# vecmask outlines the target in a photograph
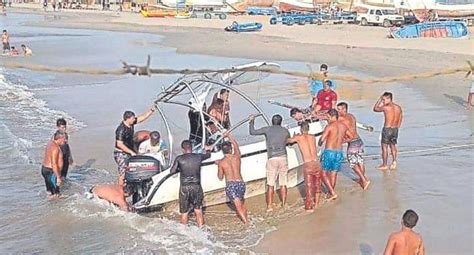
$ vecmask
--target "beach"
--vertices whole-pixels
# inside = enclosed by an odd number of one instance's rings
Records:
[[[342,197],[333,203],[326,203],[312,214],[305,214],[302,208],[302,198],[297,189],[291,191],[291,210],[278,210],[269,216],[263,212],[264,197],[255,197],[248,200],[252,226],[231,231],[238,222],[226,205],[209,209],[209,229],[202,231],[195,227],[187,228],[176,223],[175,218],[130,216],[103,204],[91,203],[81,195],[91,184],[114,181],[116,177],[116,167],[112,157],[114,131],[124,110],[131,109],[140,114],[148,108],[161,87],[171,83],[179,76],[173,75],[145,77],[121,76],[93,76],[31,72],[24,70],[2,70],[7,82],[2,98],[1,127],[12,135],[1,137],[5,144],[17,144],[12,148],[3,146],[2,171],[9,172],[14,168],[29,174],[25,180],[16,170],[12,177],[21,185],[2,187],[2,195],[9,189],[21,194],[14,199],[23,201],[21,207],[2,196],[3,212],[19,211],[16,215],[8,214],[1,220],[19,225],[19,230],[9,223],[2,225],[4,245],[0,249],[14,253],[61,253],[65,248],[71,253],[141,253],[152,252],[183,253],[213,253],[246,251],[275,254],[381,254],[388,234],[400,228],[401,214],[410,207],[420,214],[419,226],[414,229],[422,233],[428,252],[434,254],[469,254],[473,253],[472,236],[472,147],[451,150],[431,151],[425,149],[473,144],[474,115],[463,106],[470,85],[462,73],[400,83],[370,84],[338,82],[338,93],[361,122],[372,124],[377,129],[373,134],[360,131],[367,146],[366,155],[377,155],[382,116],[372,112],[373,104],[386,89],[394,92],[394,100],[404,107],[405,117],[400,142],[401,157],[398,171],[382,172],[375,169],[379,158],[367,159],[367,171],[372,184],[368,192],[362,192],[351,179],[353,175],[347,166],[339,178],[338,188]],[[362,78],[396,76],[462,66],[473,60],[474,46],[472,39],[461,40],[441,39],[397,40],[386,38],[388,29],[350,25],[296,26],[266,26],[268,17],[231,16],[228,20],[206,20],[148,19],[129,13],[74,11],[47,13],[33,9],[12,9],[6,17],[0,17],[5,28],[9,30],[14,44],[26,41],[34,49],[35,56],[13,60],[1,57],[0,61],[26,61],[37,64],[83,68],[118,69],[122,60],[135,64],[144,64],[147,55],[151,55],[153,68],[221,68],[256,61],[271,61],[281,63],[284,69],[306,71],[309,63],[316,69],[322,63],[328,63],[330,73],[358,76]],[[67,116],[73,130],[70,141],[78,167],[73,168],[66,201],[51,203],[46,202],[44,189],[38,169],[44,144],[48,139],[58,116]],[[252,96],[269,115],[277,112],[288,118],[288,110],[266,104],[267,98],[307,105],[310,101],[305,79],[278,76],[264,80],[261,84],[243,85],[242,90]],[[261,33],[227,33],[222,29],[234,19],[240,21],[258,20],[266,25]],[[152,129],[162,125],[156,118],[135,129]],[[57,248],[47,249],[52,240],[59,240]],[[25,208],[42,208],[31,215]],[[174,128],[186,129],[186,124],[175,123]],[[29,229],[31,221],[39,224]],[[37,231],[48,231],[48,236]],[[59,206],[59,216],[54,215]],[[27,195],[32,189],[35,194]]]

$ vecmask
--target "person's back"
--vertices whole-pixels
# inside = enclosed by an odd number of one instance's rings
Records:
[[[210,156],[205,157],[206,154],[187,153],[181,155],[176,158],[177,169],[180,173],[181,184],[200,184],[201,172],[201,162]]]
[[[416,226],[418,219],[418,215],[412,210],[407,210],[404,214],[402,218],[402,227],[400,231],[391,234],[388,240],[384,253],[384,255],[425,255],[423,241],[420,235],[412,230]]]
[[[316,140],[314,135],[306,134],[302,134],[294,137],[299,147],[303,157],[304,162],[308,162],[313,161],[317,159],[317,153]]]
[[[401,119],[401,115],[402,111],[400,106],[392,102],[392,103],[389,104],[385,106],[384,112],[385,120],[384,127],[400,127]]]
[[[391,235],[390,238],[394,240],[394,247],[391,254],[394,255],[419,255],[420,248],[422,240],[419,234],[418,234],[411,230],[402,230]]]
[[[235,181],[242,180],[241,171],[241,161],[240,156],[232,155],[233,154],[228,154],[226,155],[225,155],[224,159],[220,160],[219,165],[223,170],[226,182],[227,181]]]
[[[341,150],[342,148],[342,144],[344,140],[344,136],[346,135],[347,128],[348,129],[346,125],[339,121],[335,121],[337,122],[330,123],[328,127],[330,129],[329,130],[326,142],[326,149],[335,150]]]

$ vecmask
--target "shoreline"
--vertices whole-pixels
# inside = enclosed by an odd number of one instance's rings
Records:
[[[72,20],[64,19],[60,22],[50,21],[39,22],[37,26],[62,27],[67,28],[159,34],[163,39],[157,44],[174,48],[181,54],[197,54],[255,59],[295,61],[315,63],[327,63],[331,66],[336,66],[374,76],[390,76],[423,71],[458,65],[472,56],[431,51],[349,47],[338,45],[327,45],[301,42],[288,44],[288,40],[281,37],[273,37],[257,34],[227,34],[216,29],[173,27],[169,26],[165,27],[150,26],[138,27],[132,24],[124,23],[103,24],[106,19],[98,17],[86,18],[85,22],[73,21],[78,18],[72,16]],[[309,236],[315,233],[305,230],[301,226],[329,221],[328,215],[359,202],[367,202],[365,199],[384,191],[384,176],[380,177],[378,172],[370,171],[375,181],[372,185],[370,193],[360,192],[349,192],[344,198],[329,206],[324,206],[311,215],[301,215],[289,218],[287,222],[277,222],[278,230],[266,235],[260,243],[250,249],[259,252],[268,252],[271,247],[275,253],[286,251],[291,252],[291,245],[308,245],[307,250],[298,250],[302,252],[309,252],[312,247]],[[343,83],[341,89],[349,89],[353,86],[360,86],[373,91],[382,91],[386,89],[400,90],[400,86],[412,88],[425,99],[438,106],[452,110],[461,115],[473,115],[466,112],[458,103],[450,101],[446,95],[464,99],[469,86],[458,86],[463,74],[456,75],[439,77],[435,79],[419,80],[407,83],[389,84],[372,85],[348,83]],[[301,241],[291,239],[286,243],[278,243],[282,236],[288,235],[287,231],[294,223],[298,224],[290,234],[296,238],[301,231],[307,236]],[[79,133],[91,132],[96,138],[107,134],[106,126],[113,125],[108,123],[99,130],[88,126]],[[364,100],[375,100],[379,92],[366,93]],[[75,141],[74,148],[79,148],[81,144],[93,143],[89,141]],[[350,180],[344,176],[339,184],[339,188]],[[320,244],[325,239],[331,244],[337,243],[321,236]],[[315,215],[325,215],[315,223]],[[97,151],[98,155],[106,152]],[[342,236],[350,241],[350,237]],[[268,59],[264,56],[273,56]],[[109,154],[108,161],[112,160]],[[341,247],[332,247],[336,250]],[[404,164],[409,165],[409,160]],[[314,55],[307,52],[315,52]],[[88,154],[83,150],[82,154]],[[252,43],[252,47],[247,46]]]

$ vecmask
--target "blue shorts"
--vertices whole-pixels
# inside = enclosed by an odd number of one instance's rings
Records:
[[[246,189],[246,185],[245,182],[241,181],[230,181],[226,183],[226,189],[225,187],[226,194],[228,197],[230,201],[232,201],[238,198],[238,199],[242,201],[244,198],[245,193]]]
[[[344,158],[342,150],[324,150],[321,156],[321,161],[322,169],[325,171],[332,171],[339,172],[341,169],[342,162]]]

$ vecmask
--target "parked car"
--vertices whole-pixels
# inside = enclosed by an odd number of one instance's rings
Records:
[[[382,25],[385,27],[389,27],[394,25],[399,26],[404,25],[404,17],[398,14],[395,9],[383,8],[369,8],[367,13],[359,13],[357,16],[357,20],[362,26],[373,25]]]

